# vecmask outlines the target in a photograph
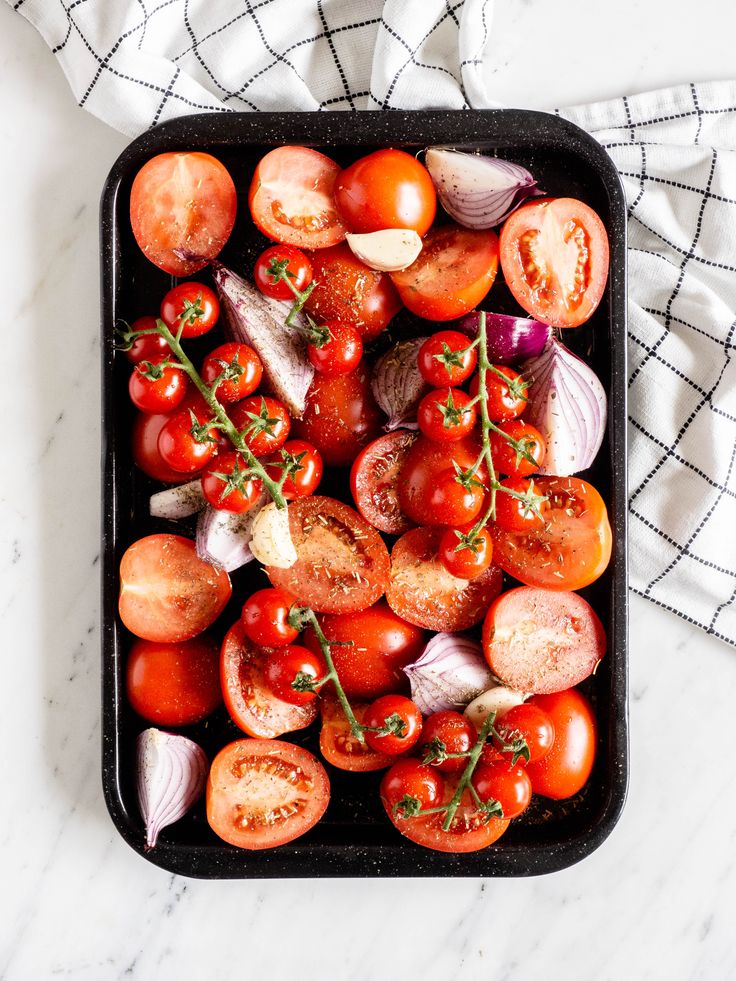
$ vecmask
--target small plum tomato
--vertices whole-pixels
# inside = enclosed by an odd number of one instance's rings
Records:
[[[458,773],[464,769],[467,763],[467,755],[446,758],[444,754],[467,754],[476,742],[477,734],[473,725],[466,717],[458,712],[449,710],[434,713],[425,720],[420,742],[420,749],[424,761],[446,773]]]
[[[437,388],[460,385],[468,379],[475,369],[477,362],[477,352],[470,339],[458,331],[447,330],[437,332],[426,340],[419,350],[417,357],[418,370],[427,383]],[[477,391],[471,394],[476,396]]]
[[[272,480],[280,480],[285,465],[289,466],[290,472],[283,484],[282,493],[287,501],[311,496],[320,484],[323,472],[323,463],[321,455],[313,445],[303,440],[294,439],[286,442],[277,453],[270,457],[265,463],[265,469]]]
[[[160,316],[171,332],[175,334],[183,323],[182,338],[190,338],[201,336],[213,328],[219,319],[220,305],[216,294],[210,287],[190,280],[177,285],[166,293],[161,303]]]
[[[395,762],[384,776],[381,782],[380,794],[386,808],[399,818],[403,817],[408,818],[415,815],[419,809],[428,809],[439,805],[443,795],[443,779],[434,767],[422,764],[418,759],[406,758]]]
[[[369,705],[362,723],[369,731],[364,733],[367,744],[373,751],[394,755],[409,751],[418,741],[422,732],[422,715],[416,704],[410,699],[404,696],[395,694],[387,694],[377,699]]]
[[[515,493],[507,493],[502,490],[497,493],[495,503],[495,524],[505,531],[522,533],[542,529],[545,523],[544,516],[550,505],[541,491],[536,489],[533,480],[516,477],[511,477],[500,481],[501,487]],[[524,494],[527,499],[523,500],[513,494]],[[535,497],[540,498],[533,505],[532,502]]]
[[[498,428],[501,432],[492,431],[489,437],[492,456],[495,468],[499,473],[509,476],[528,476],[538,471],[544,461],[546,450],[545,439],[538,429],[522,420],[515,419],[500,424]],[[512,444],[507,437],[514,441],[516,445]]]
[[[517,817],[527,809],[531,800],[532,792],[531,781],[524,767],[517,765],[511,766],[505,759],[488,763],[479,763],[470,779],[478,796],[483,803],[495,800],[499,802],[503,811],[502,818],[509,820]]]
[[[471,528],[457,529],[449,528],[443,534],[439,542],[438,557],[449,573],[459,579],[471,580],[483,574],[491,564],[493,553],[492,540],[487,528],[483,527],[473,537],[468,536]]]
[[[253,393],[258,387],[262,379],[263,369],[261,360],[255,350],[248,345],[234,342],[230,342],[221,345],[210,352],[204,360],[201,371],[202,378],[209,386],[219,378],[223,378],[216,388],[216,397],[220,403],[229,404],[236,402]]]
[[[206,465],[200,479],[204,497],[213,508],[234,513],[244,513],[252,509],[262,495],[262,484],[260,479],[248,475],[248,468],[242,456],[232,451],[221,451]]]
[[[132,365],[144,360],[154,361],[159,355],[163,356],[169,353],[170,349],[166,340],[158,333],[143,334],[132,340],[129,348],[124,352],[127,359]],[[134,321],[128,329],[132,332],[156,329],[156,318],[152,316],[143,316]]]
[[[305,705],[315,700],[319,694],[319,690],[311,687],[325,677],[327,669],[322,657],[314,652],[299,645],[286,645],[270,652],[264,667],[264,678],[267,686],[278,698],[290,704]]]
[[[275,245],[265,250],[256,261],[254,269],[255,284],[264,295],[279,300],[291,300],[295,298],[294,291],[301,292],[311,284],[313,277],[312,265],[306,255],[300,250],[288,245]],[[280,265],[289,280],[288,284],[277,272]]]
[[[269,587],[257,591],[248,598],[243,606],[241,616],[244,631],[249,640],[260,646],[269,647],[280,647],[293,644],[300,632],[289,623],[289,613],[295,602],[294,596],[286,590],[275,587]]]
[[[430,390],[421,400],[417,410],[417,420],[420,431],[429,438],[437,442],[451,442],[461,439],[472,431],[477,420],[476,406],[470,405],[471,397],[461,390],[452,388]]]
[[[168,413],[178,407],[184,398],[188,383],[186,374],[180,369],[166,363],[166,355],[158,355],[150,360],[142,360],[134,367],[129,380],[129,392],[131,400],[138,409],[151,414]]]
[[[159,453],[164,462],[173,469],[183,473],[195,473],[200,470],[210,461],[217,451],[217,443],[214,437],[214,431],[210,430],[198,423],[193,422],[190,412],[180,411],[171,416],[163,426],[158,437],[158,447]]]
[[[527,384],[521,375],[513,369],[504,365],[493,365],[494,371],[487,371],[485,376],[486,392],[486,406],[490,420],[494,422],[506,422],[517,418],[522,415],[527,405]],[[479,392],[479,376],[475,375],[471,381],[469,389],[470,395],[474,398]],[[506,377],[502,379],[497,372]]]
[[[291,426],[291,421],[287,410],[283,403],[269,396],[252,395],[238,402],[230,412],[231,420],[238,430],[245,433],[245,442],[253,454],[259,457],[279,450],[287,440]]]
[[[510,709],[497,724],[496,728],[506,745],[512,745],[516,740],[523,739],[527,746],[529,754],[528,761],[525,756],[519,757],[517,762],[521,765],[537,762],[545,757],[551,749],[555,738],[555,729],[550,715],[538,706],[531,703],[523,703]],[[498,740],[494,737],[494,742],[499,746]]]
[[[219,644],[211,637],[203,634],[195,638],[177,643],[166,643],[137,639],[131,647],[126,670],[126,688],[128,699],[135,712],[150,722],[166,726],[183,726],[197,723],[212,713],[222,702],[219,669]]]
[[[331,321],[322,326],[330,335],[321,343],[309,343],[307,347],[308,359],[318,373],[326,377],[331,378],[349,374],[359,365],[363,354],[363,345],[360,333],[354,325],[341,321]]]

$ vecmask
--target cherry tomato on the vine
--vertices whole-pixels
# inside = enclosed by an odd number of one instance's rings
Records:
[[[166,483],[179,483],[185,480],[185,476],[181,471],[177,471],[164,461],[158,449],[158,438],[161,430],[171,417],[166,414],[158,414],[150,415],[146,413],[138,412],[133,423],[131,436],[133,460],[136,466],[152,479]]]
[[[279,647],[291,644],[297,639],[299,632],[288,621],[290,609],[295,602],[293,595],[286,590],[274,587],[269,587],[257,591],[248,598],[243,606],[241,616],[244,632],[252,642],[265,647]]]
[[[458,527],[477,519],[483,505],[484,491],[478,484],[488,485],[488,473],[483,463],[478,469],[475,480],[465,486],[457,480],[457,468],[468,471],[477,460],[480,447],[473,439],[465,439],[443,444],[432,441],[420,435],[407,452],[398,480],[398,496],[401,512],[418,525],[447,525]]]
[[[282,487],[282,494],[286,500],[291,500],[311,496],[320,484],[323,472],[323,463],[321,455],[313,445],[303,440],[295,439],[286,442],[277,453],[268,458],[264,468],[273,480],[279,480],[283,472],[283,464],[290,460],[299,468],[289,474]]]
[[[487,528],[483,527],[472,539],[469,543],[462,544],[462,540],[455,529],[449,528],[443,534],[439,542],[438,555],[441,562],[450,574],[460,579],[473,579],[482,574],[491,565],[493,553],[492,539]],[[467,526],[459,532],[466,535],[470,530]]]
[[[127,359],[132,365],[144,360],[155,360],[157,356],[168,354],[170,350],[167,342],[159,333],[141,334],[133,340],[130,347],[125,353]],[[156,330],[156,318],[152,316],[144,316],[134,321],[130,327],[130,331]]]
[[[544,758],[552,747],[555,737],[555,729],[551,717],[540,707],[531,703],[524,703],[511,708],[495,726],[507,745],[520,737],[525,741],[529,751],[529,763],[534,763]],[[523,756],[518,761],[520,765],[526,764]]]
[[[294,292],[283,279],[276,279],[270,270],[272,263],[288,262],[285,271],[295,291],[302,291],[309,286],[313,278],[312,265],[305,254],[292,246],[284,245],[276,245],[265,250],[256,261],[254,269],[255,284],[264,295],[281,300],[294,300]]]
[[[363,354],[363,345],[360,333],[352,324],[340,321],[331,321],[324,325],[329,331],[330,338],[320,345],[309,343],[307,349],[308,358],[313,367],[322,375],[329,378],[337,377],[348,374],[354,370],[360,362]]]
[[[485,376],[486,388],[486,406],[490,420],[494,422],[503,422],[518,418],[525,410],[527,403],[525,395],[525,386],[522,375],[507,366],[496,364],[495,369],[502,374],[511,382],[511,386],[492,371],[487,371]],[[476,374],[472,380],[469,389],[471,396],[475,397],[478,393],[479,387],[479,378]]]
[[[245,443],[255,456],[262,456],[279,450],[287,440],[291,426],[291,419],[285,406],[279,401],[269,396],[252,395],[236,403],[230,412],[231,421],[242,432],[246,432]]]
[[[224,373],[226,378],[218,384],[215,394],[218,401],[224,404],[234,403],[249,395],[257,389],[262,379],[263,369],[261,360],[255,350],[248,345],[234,342],[228,342],[217,347],[206,356],[202,366],[201,377],[209,386]]]
[[[532,783],[524,767],[517,765],[511,766],[506,760],[499,760],[491,763],[479,763],[474,772],[471,779],[472,784],[481,801],[497,800],[501,805],[504,819],[512,819],[517,817],[527,809],[531,800],[532,792]]]
[[[172,412],[181,403],[186,393],[188,381],[184,371],[171,365],[161,366],[166,361],[166,355],[157,355],[155,359],[140,362],[134,367],[129,380],[129,392],[131,400],[138,409],[151,414]]]
[[[217,442],[210,439],[206,432],[200,441],[192,432],[193,424],[189,411],[180,411],[170,417],[161,429],[158,438],[158,449],[161,457],[166,464],[181,473],[194,473],[202,469],[217,452]]]
[[[204,496],[209,504],[215,509],[238,513],[244,513],[252,509],[259,499],[263,491],[261,479],[247,476],[247,464],[241,455],[233,451],[221,451],[206,465],[200,479]]]
[[[430,749],[438,748],[449,754],[467,754],[476,742],[477,734],[471,722],[459,712],[447,710],[434,713],[425,720],[420,742],[420,751],[422,756]],[[450,758],[429,764],[444,772],[455,773],[462,771],[467,763],[467,756]]]
[[[326,675],[327,669],[322,657],[314,652],[299,645],[286,645],[271,652],[264,666],[264,678],[268,687],[280,699],[294,705],[307,705],[318,697],[319,691],[311,691],[307,687],[300,691],[299,681],[318,682]]]
[[[477,352],[470,339],[458,331],[447,330],[438,332],[426,340],[419,350],[417,357],[418,368],[425,381],[437,388],[460,385],[469,378],[475,369],[477,362]],[[473,396],[478,393],[471,390]]]
[[[408,797],[415,799],[423,810],[439,805],[443,795],[443,779],[434,767],[422,764],[419,760],[412,758],[397,760],[386,773],[382,779],[380,793],[385,807],[399,817],[404,809],[398,805]]]
[[[368,746],[375,751],[395,755],[408,751],[418,742],[422,732],[422,715],[418,707],[412,700],[401,695],[389,694],[377,699],[370,704],[363,719],[363,725],[377,731],[366,731],[364,735]]]
[[[182,338],[191,338],[201,336],[213,328],[219,319],[220,305],[216,293],[208,286],[195,282],[185,282],[177,285],[167,292],[162,301],[160,311],[161,319],[175,335],[183,323]]]
[[[544,527],[544,515],[549,507],[548,501],[544,500],[537,501],[534,508],[530,504],[511,494],[500,491],[496,493],[495,506],[495,524],[501,529],[511,532],[521,532],[538,530]],[[517,477],[509,477],[500,482],[501,486],[517,493],[536,495],[543,498],[542,492],[537,490],[533,480]]]
[[[516,441],[532,458],[534,462],[523,455],[500,433],[492,431],[489,437],[492,456],[495,468],[499,473],[511,476],[527,476],[538,471],[544,460],[546,449],[545,439],[537,428],[521,420],[515,419],[500,424],[498,428],[507,436]]]
[[[477,413],[474,405],[470,405],[471,397],[460,389],[450,388],[434,389],[425,395],[420,402],[417,411],[417,421],[422,434],[437,442],[451,442],[462,438],[471,432],[477,420]]]

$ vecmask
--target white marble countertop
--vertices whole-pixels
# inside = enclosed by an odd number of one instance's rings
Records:
[[[631,600],[631,781],[628,805],[614,835],[584,863],[553,876],[529,880],[195,881],[172,877],[141,860],[120,839],[105,810],[100,789],[98,539],[99,480],[98,199],[104,177],[126,140],[76,107],[59,68],[32,27],[0,3],[0,138],[3,372],[0,598],[3,664],[0,771],[3,806],[0,839],[0,978],[24,981],[61,977],[102,981],[113,979],[337,977],[340,981],[398,977],[492,979],[723,979],[736,975],[733,917],[736,907],[736,777],[729,759],[736,680],[736,653],[645,601]],[[583,0],[514,0],[500,10],[490,54],[491,92],[502,103],[545,108],[695,79],[727,77],[732,72],[736,9],[719,0],[628,0],[595,5]]]

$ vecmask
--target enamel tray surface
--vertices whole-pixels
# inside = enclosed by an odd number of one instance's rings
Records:
[[[617,171],[601,147],[584,131],[554,115],[516,110],[479,111],[208,114],[178,118],[146,133],[124,150],[108,176],[101,203],[103,428],[102,463],[102,735],[102,778],[106,803],[118,831],[132,848],[160,867],[185,875],[208,878],[392,876],[520,876],[552,872],[577,862],[601,844],[617,822],[625,800],[628,776],[627,687],[626,453],[626,209]],[[134,751],[136,735],[147,726],[125,703],[124,668],[131,637],[117,618],[118,568],[123,551],[136,539],[156,531],[193,535],[193,523],[152,519],[148,512],[149,493],[159,488],[132,465],[129,432],[134,413],[127,394],[128,361],[114,354],[114,323],[157,312],[162,295],[176,281],[146,260],[133,239],[128,216],[130,186],[139,167],[154,154],[174,150],[202,150],[216,155],[230,171],[238,191],[238,214],[233,234],[219,259],[239,273],[250,270],[257,254],[269,244],[253,227],[247,207],[247,191],[256,162],[269,148],[290,143],[313,146],[345,164],[383,145],[414,151],[438,143],[498,154],[528,167],[548,195],[579,197],[597,210],[607,228],[611,249],[611,269],[606,294],[590,323],[564,333],[564,342],[593,365],[609,394],[608,433],[590,476],[608,504],[615,542],[611,566],[600,580],[582,592],[594,606],[608,631],[609,649],[595,676],[581,686],[594,701],[599,728],[598,760],[586,788],[571,801],[556,803],[536,797],[528,813],[514,822],[497,844],[481,852],[457,855],[428,851],[404,839],[387,821],[377,793],[381,774],[350,774],[327,767],[333,797],[324,819],[304,837],[274,850],[248,853],[225,844],[208,828],[202,801],[189,816],[162,832],[158,846],[147,854],[135,794]],[[203,745],[210,758],[225,744],[243,735],[221,709],[203,723],[180,730]],[[219,636],[237,619],[243,600],[267,581],[254,562],[233,574],[233,600],[212,631]],[[500,276],[484,305],[502,313],[518,311]],[[215,332],[187,348],[195,363],[220,339]],[[315,749],[317,728],[283,737]],[[345,498],[346,489],[327,483],[322,490]],[[209,281],[206,269],[196,277]]]

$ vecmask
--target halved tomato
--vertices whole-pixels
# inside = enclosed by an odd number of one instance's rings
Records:
[[[252,850],[260,850],[285,844],[304,834],[315,825],[325,812],[330,798],[329,778],[321,763],[306,749],[283,741],[239,739],[224,747],[214,759],[209,774],[206,796],[207,819],[211,828],[220,838],[237,847]]]
[[[391,553],[391,576],[386,598],[393,611],[408,622],[431,630],[451,632],[468,629],[483,618],[490,604],[500,593],[502,585],[502,571],[493,564],[481,575],[469,581],[458,579],[447,571],[437,555],[442,529],[421,527],[409,531],[396,542]]]
[[[225,704],[232,719],[244,732],[259,739],[272,739],[277,736],[306,727],[317,717],[317,707],[314,702],[299,706],[281,700],[270,691],[264,679],[264,668],[268,657],[275,649],[258,647],[247,638],[242,621],[238,620],[230,629],[223,640],[220,657],[220,675]]]
[[[249,206],[254,223],[264,235],[278,242],[302,248],[319,249],[334,245],[345,238],[346,230],[334,203],[334,185],[340,170],[339,165],[326,156],[310,148],[298,146],[282,146],[272,150],[261,159],[256,168],[249,191]]]
[[[350,476],[351,491],[358,510],[367,521],[380,531],[388,534],[399,535],[411,528],[413,523],[401,512],[398,493],[400,471],[412,446],[418,437],[416,433],[400,429],[381,436],[368,445],[354,461]]]
[[[393,808],[387,800],[382,798],[385,810],[394,827],[410,840],[424,847],[441,852],[458,853],[474,852],[487,847],[499,839],[509,826],[510,821],[493,817],[489,819],[478,810],[469,791],[465,791],[448,832],[441,829],[446,815],[442,812],[416,817],[404,817],[393,813]],[[449,804],[457,788],[458,778],[448,776],[445,780],[442,804]]]
[[[597,214],[583,202],[570,198],[548,198],[527,203],[512,213],[503,226],[500,235],[500,258],[505,281],[518,303],[537,320],[555,327],[576,327],[588,320],[600,302],[606,286],[609,262],[609,246],[605,227]]]
[[[321,707],[322,728],[320,734],[320,751],[327,762],[338,769],[359,772],[367,772],[389,767],[396,761],[397,757],[371,750],[367,745],[363,746],[352,734],[346,717],[335,696],[326,692],[320,699]],[[351,706],[358,722],[362,723],[370,703],[351,701]]]
[[[522,532],[507,531],[495,524],[490,527],[494,545],[494,561],[505,571],[526,585],[561,590],[579,590],[598,579],[608,566],[612,547],[612,535],[605,503],[598,492],[591,484],[574,477],[541,476],[534,479],[535,493],[548,496],[548,506],[544,513],[545,525],[541,529]]]
[[[289,506],[289,523],[291,535],[298,557],[297,562],[288,569],[267,566],[265,570],[273,585],[288,590],[301,604],[309,606],[317,612],[339,613],[363,610],[372,605],[384,594],[389,580],[389,556],[385,544],[374,528],[349,506],[328,497],[315,496],[291,502]]]
[[[498,237],[491,231],[474,231],[455,225],[447,225],[431,229],[424,239],[422,251],[413,264],[404,270],[390,274],[404,305],[413,313],[428,320],[447,321],[461,316],[475,308],[489,291],[495,279],[498,267]]]
[[[177,535],[155,534],[140,538],[125,551],[120,564],[119,614],[125,626],[135,635],[145,640],[173,643],[191,639],[204,631],[216,620],[231,596],[232,589],[228,573],[198,558],[194,541]]]

